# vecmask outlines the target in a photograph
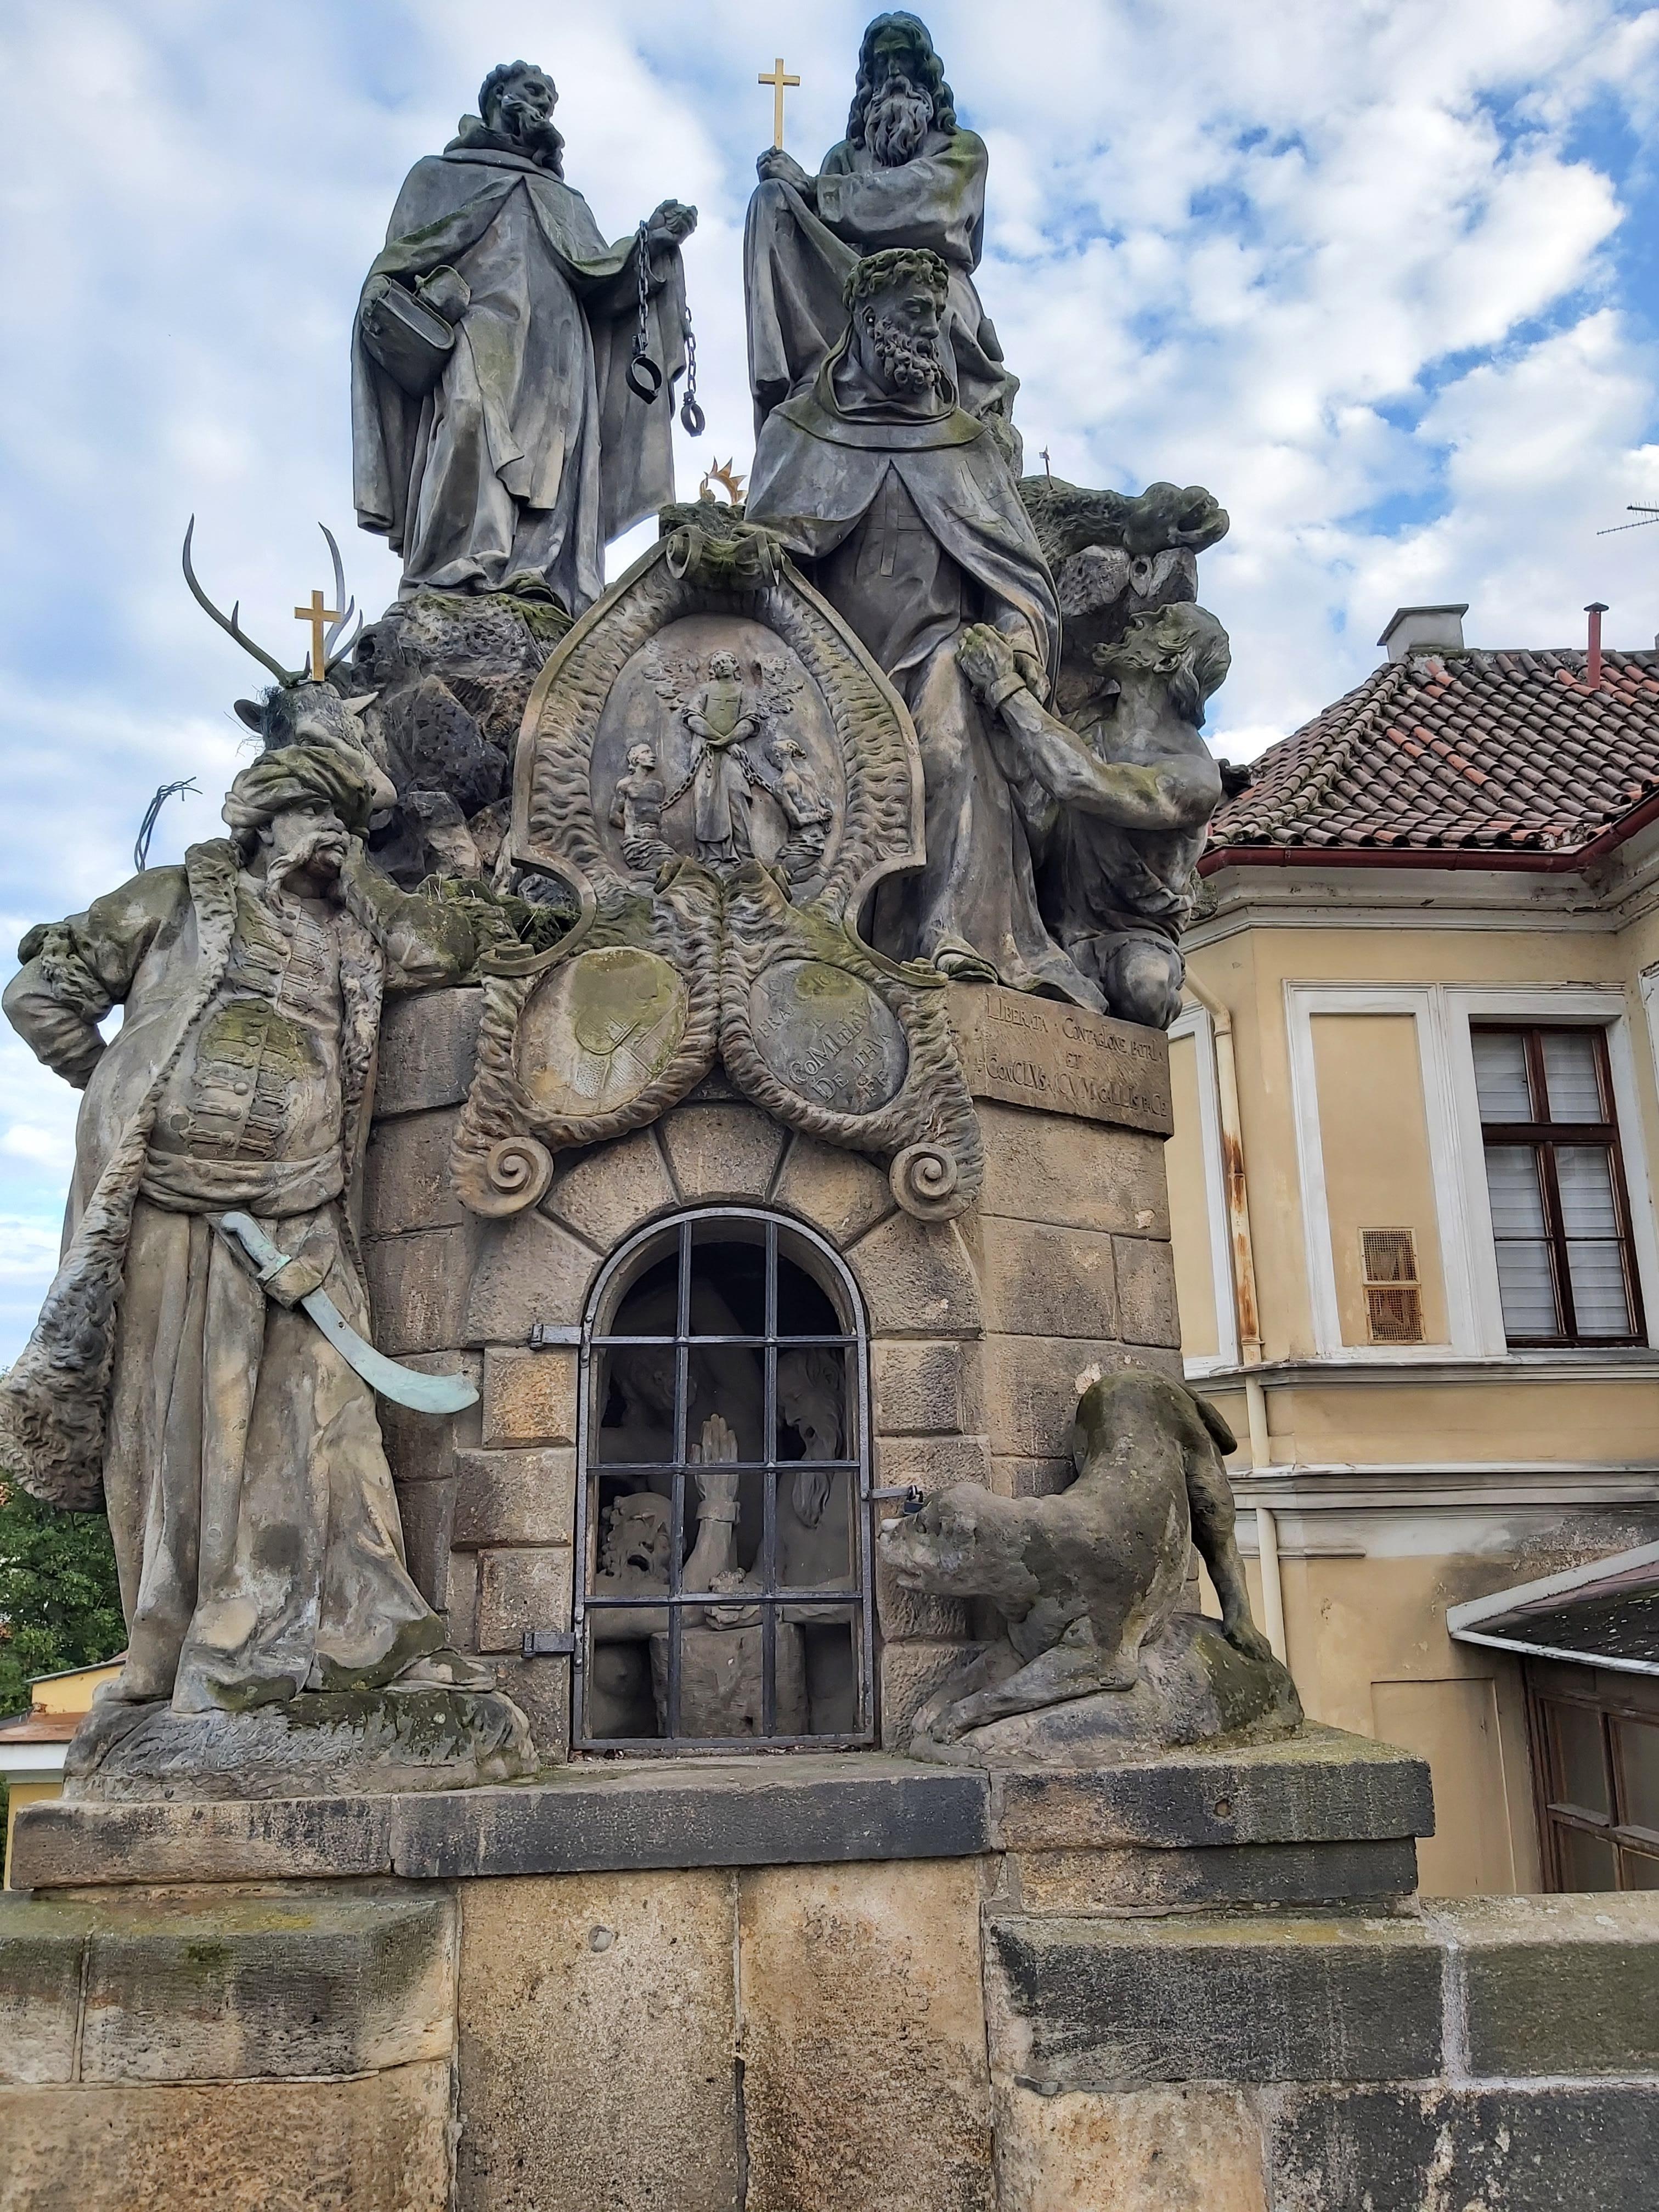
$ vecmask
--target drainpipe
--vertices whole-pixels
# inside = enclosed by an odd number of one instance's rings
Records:
[[[1185,980],[1187,988],[1211,1016],[1214,1036],[1221,1142],[1232,1281],[1246,1401],[1248,1458],[1252,1473],[1264,1471],[1272,1462],[1265,1389],[1255,1370],[1262,1363],[1262,1350],[1231,1011],[1195,980],[1189,969]],[[1265,1630],[1275,1656],[1285,1664],[1286,1644],[1275,1516],[1268,1507],[1256,1505],[1256,1516]]]
[[[1601,617],[1608,610],[1606,603],[1589,603],[1584,611],[1588,616],[1587,678],[1589,687],[1593,690],[1599,689],[1602,676]]]

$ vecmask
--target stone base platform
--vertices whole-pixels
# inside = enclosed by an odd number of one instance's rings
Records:
[[[334,2207],[342,2212],[1350,2212],[1446,2203],[1535,2212],[1646,2203],[1659,2145],[1659,1897],[1624,1896],[1425,1902],[1412,1896],[1413,1836],[1428,1827],[1427,1776],[1417,1760],[1317,1728],[1291,1744],[1222,1747],[1073,1774],[931,1769],[876,1755],[584,1765],[519,1786],[392,1798],[36,1807],[19,1819],[17,1875],[36,1890],[0,1899],[0,2203],[8,2212]]]
[[[397,1875],[412,1881],[462,1881],[606,1871],[970,1857],[1001,1860],[1007,1876],[1053,1883],[1069,1868],[1108,1910],[1294,1899],[1372,1900],[1407,1896],[1415,1885],[1414,1836],[1432,1831],[1427,1769],[1414,1758],[1337,1730],[1315,1727],[1286,1741],[1207,1747],[1085,1770],[982,1772],[871,1754],[799,1754],[722,1761],[687,1759],[560,1765],[532,1782],[451,1792],[125,1803],[47,1802],[21,1810],[13,1832],[13,1884],[31,1889]]]

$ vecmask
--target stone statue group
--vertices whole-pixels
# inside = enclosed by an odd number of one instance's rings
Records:
[[[520,61],[492,70],[451,144],[410,172],[353,329],[352,403],[358,519],[402,555],[401,597],[343,668],[282,678],[251,718],[265,744],[225,801],[228,836],[27,936],[4,1011],[42,1060],[85,1092],[64,1260],[29,1345],[0,1385],[0,1443],[8,1471],[59,1504],[107,1504],[131,1634],[126,1667],[76,1749],[81,1766],[200,1771],[204,1715],[232,1728],[228,1762],[272,1758],[273,1786],[292,1784],[293,1744],[259,1733],[296,1700],[424,1697],[420,1726],[475,1778],[520,1771],[531,1753],[522,1721],[483,1668],[458,1655],[409,1575],[369,1379],[367,1306],[354,1230],[381,993],[468,975],[514,902],[498,855],[513,731],[550,642],[603,594],[605,541],[673,499],[669,414],[688,332],[679,253],[696,213],[670,200],[611,246],[565,174],[552,78]],[[983,240],[986,147],[961,124],[928,32],[913,15],[885,14],[864,35],[847,136],[813,177],[781,149],[763,155],[746,234],[749,346],[758,440],[742,529],[767,533],[837,612],[909,710],[923,769],[926,866],[883,886],[868,933],[879,952],[1164,1027],[1177,1006],[1190,874],[1221,785],[1198,727],[1228,664],[1225,633],[1194,605],[1194,553],[1227,527],[1207,494],[1160,486],[1135,499],[1021,476],[1012,377],[973,283]],[[697,797],[714,844],[740,845],[745,787],[726,757],[743,733],[734,670],[705,687]],[[825,813],[796,744],[776,744],[769,768],[808,860]],[[650,759],[629,757],[623,833],[650,850],[662,799]],[[416,894],[437,858],[477,895]],[[273,1256],[257,1267],[227,1225],[240,1217]]]

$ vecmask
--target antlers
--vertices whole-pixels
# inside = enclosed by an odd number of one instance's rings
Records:
[[[281,685],[289,689],[307,680],[307,670],[290,671],[252,641],[240,625],[240,600],[234,603],[228,618],[210,601],[199,584],[191,563],[191,546],[195,519],[192,514],[185,536],[182,556],[184,575],[193,596],[207,614],[252,657],[275,676]],[[343,562],[336,540],[325,525],[319,525],[329,547],[332,562],[336,601],[342,604],[342,611],[325,635],[325,665],[314,680],[325,681],[356,642],[356,630],[336,652],[336,646],[355,609],[355,600],[345,600]],[[363,621],[360,613],[357,628],[360,632]]]

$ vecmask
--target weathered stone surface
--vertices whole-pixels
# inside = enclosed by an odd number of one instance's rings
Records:
[[[391,996],[386,1000],[380,1036],[374,1110],[377,1118],[459,1104],[471,1083],[483,994],[479,988]]]
[[[888,1340],[876,1346],[872,1360],[873,1414],[876,1431],[881,1436],[937,1436],[970,1431],[981,1425],[971,1355],[960,1340],[938,1343]]]
[[[1433,1833],[1431,1792],[1425,1763],[1370,1739],[1310,1723],[1293,1740],[1255,1747],[1191,1747],[1152,1762],[1128,1762],[1084,1771],[999,1774],[992,1783],[994,1830],[999,1848],[1040,1850],[1123,1844],[1189,1847],[1243,1844],[1374,1839]]]
[[[1126,1343],[1177,1348],[1180,1337],[1172,1248],[1168,1243],[1121,1237],[1113,1239],[1119,1302],[1119,1327]]]
[[[495,1690],[453,1687],[434,1683],[369,1691],[303,1692],[288,1701],[181,1716],[163,1702],[96,1704],[79,1726],[65,1758],[65,1796],[76,1802],[299,1797],[446,1790],[511,1781],[531,1771],[534,1758],[523,1716]]]
[[[453,1903],[440,1894],[380,1894],[338,1887],[288,1896],[118,1894],[88,1909],[88,1958],[81,2057],[82,2081],[191,2081],[325,2075],[363,2072],[447,2056],[452,2049],[455,1996],[455,1930]]]
[[[798,1213],[820,1229],[836,1246],[846,1246],[896,1209],[887,1175],[867,1158],[797,1134],[793,1139],[774,1188],[774,1201]]]
[[[539,1449],[466,1452],[458,1455],[458,1492],[453,1540],[457,1550],[501,1546],[569,1546],[573,1539],[576,1477],[574,1452],[567,1447]]]
[[[450,1151],[458,1115],[452,1109],[403,1115],[379,1122],[372,1131],[365,1155],[363,1232],[371,1237],[459,1224],[466,1218],[449,1172]]]
[[[1127,1688],[1098,1687],[1048,1697],[1004,1716],[973,1705],[969,1692],[940,1715],[930,1714],[912,1749],[929,1758],[967,1759],[994,1768],[1054,1768],[1090,1771],[1104,1760],[1224,1740],[1233,1742],[1287,1740],[1303,1719],[1291,1678],[1263,1648],[1260,1657],[1243,1654],[1226,1640],[1216,1621],[1177,1603],[1176,1608],[1139,1651],[1136,1680]],[[980,1717],[959,1736],[950,1732],[952,1717],[963,1709]]]
[[[530,1659],[501,1657],[494,1662],[498,1685],[526,1716],[541,1765],[567,1759],[569,1755],[571,1716],[570,1660],[553,1655]]]
[[[1000,2212],[1267,2212],[1260,2127],[1247,2095],[1235,2089],[1207,2086],[1042,2096],[1016,2086],[1000,2088],[996,2099],[996,2158]]]
[[[624,1869],[828,1863],[980,1856],[990,1849],[985,1778],[880,1756],[799,1753],[781,1760],[632,1762],[571,1766],[522,1785],[422,1796],[112,1805],[44,1803],[20,1813],[15,1837],[16,1880],[40,1889],[143,1882],[264,1881],[392,1872],[419,1881]],[[545,1660],[520,1664],[562,1671],[567,1662]]]
[[[992,1335],[984,1345],[987,1422],[995,1455],[1046,1461],[1066,1456],[1079,1398],[1095,1376],[1139,1365],[1182,1380],[1180,1354],[1126,1347],[1115,1340],[1027,1335]],[[988,1224],[984,1231],[988,1241],[1000,1234],[1000,1224]]]
[[[879,1655],[883,1743],[894,1747],[907,1747],[914,1716],[939,1686],[962,1664],[971,1650],[958,1641],[915,1641],[885,1644]]]
[[[398,1483],[449,1480],[454,1474],[454,1451],[460,1447],[476,1447],[480,1440],[480,1414],[476,1404],[450,1416],[435,1417],[377,1398],[377,1413],[392,1472]],[[478,1388],[483,1373],[481,1356],[476,1352],[448,1350],[410,1355],[404,1363],[417,1371],[464,1375]]]
[[[478,1553],[451,1550],[447,1578],[447,1618],[451,1644],[459,1650],[476,1654],[477,1648],[476,1639],[479,1572]]]
[[[0,2198],[4,2212],[131,2212],[137,2207],[214,2208],[214,2212],[449,2212],[451,2070],[447,2059],[430,2060],[352,2080],[0,2089],[0,2141],[5,2148]]]
[[[470,1344],[525,1345],[538,1324],[550,1328],[575,1326],[580,1322],[588,1287],[599,1262],[592,1249],[533,1209],[503,1222],[481,1224],[477,1260],[465,1306],[465,1340]]]
[[[466,1343],[466,1304],[471,1264],[471,1229],[453,1227],[366,1242],[363,1255],[376,1347],[395,1357],[441,1350]]]
[[[1647,1892],[1465,1899],[1435,1903],[1429,1911],[1430,1926],[1455,1947],[1463,1989],[1470,2070],[1478,2076],[1659,2072],[1659,1893]]]
[[[1054,1497],[1069,1487],[1077,1472],[1071,1460],[1060,1458],[1042,1459],[994,1455],[992,1462],[991,1488],[1000,1495],[1014,1498]]]
[[[572,1560],[568,1547],[496,1548],[481,1553],[477,1609],[475,1626],[476,1647],[482,1653],[518,1652],[527,1630],[559,1630],[569,1626],[573,1601]]]
[[[982,1436],[895,1437],[881,1436],[876,1439],[874,1458],[878,1486],[887,1489],[914,1486],[927,1495],[959,1481],[987,1482],[989,1474],[988,1441]]]
[[[464,2212],[626,2212],[653,2204],[682,2212],[728,2212],[738,2192],[732,1877],[720,1871],[472,1882],[465,1886],[460,2010],[460,2139],[457,2159],[458,2203]]]
[[[88,1915],[85,1911],[9,1892],[0,1893],[0,2084],[67,2082],[73,2078],[82,1966]]]
[[[1327,2089],[1268,2097],[1268,2154],[1274,2180],[1274,2212],[1570,2212],[1634,2209],[1652,2201],[1654,2172],[1659,2163],[1659,2089],[1651,2084],[1611,2084],[1545,2089]]]
[[[1113,1239],[1100,1233],[994,1219],[982,1226],[984,1304],[987,1330],[1022,1336],[1115,1340],[1118,1328]]]
[[[906,1589],[878,1556],[876,1565],[876,1595],[878,1619],[884,1644],[921,1638],[955,1644],[965,1643],[969,1636],[969,1613],[967,1601]]]
[[[785,1131],[756,1108],[734,1105],[685,1105],[666,1114],[658,1126],[667,1161],[681,1197],[689,1201],[718,1199],[760,1200],[769,1194],[782,1150]]]
[[[1071,1116],[983,1102],[978,1108],[986,1157],[986,1172],[979,1205],[982,1214],[1138,1236],[1169,1237],[1170,1223],[1164,1139],[1158,1135],[1083,1123]]]
[[[316,1798],[290,1800],[122,1804],[70,1804],[53,1800],[21,1810],[14,1829],[13,1880],[19,1890],[174,1881],[252,1881],[390,1873],[391,1798]]]
[[[392,1838],[392,1859],[399,1874],[427,1879],[624,1869],[802,1864],[975,1856],[988,1849],[984,1778],[879,1757],[799,1753],[781,1760],[625,1762],[606,1767],[574,1765],[522,1788],[465,1794],[448,1801],[410,1798],[399,1806]]]
[[[963,984],[951,987],[948,1001],[971,1095],[1168,1136],[1173,1127],[1167,1039],[1160,1033],[1051,1000],[994,987]]]
[[[1131,1920],[1033,1916],[1000,1917],[988,1924],[988,2003],[993,2063],[999,2075],[1043,2089],[1103,2088],[1162,2081],[1382,2081],[1431,2076],[1442,2069],[1441,1948],[1413,1919],[1218,1913]]]
[[[866,1300],[872,1333],[878,1336],[950,1337],[978,1335],[982,1320],[979,1285],[973,1264],[956,1222],[923,1223],[903,1212],[895,1212],[857,1241],[847,1255]]]
[[[575,1155],[561,1166],[542,1209],[604,1253],[609,1251],[650,1214],[673,1206],[676,1193],[653,1129],[647,1128]]]
[[[1346,1901],[1370,1902],[1408,1896],[1416,1887],[1415,1847],[1409,1838],[1373,1842],[1223,1846],[1195,1850],[1119,1848],[1010,1853],[1005,1862],[1009,1884],[1024,1911],[1036,1913],[1142,1912],[1235,1904],[1286,1905]]]
[[[483,1355],[482,1440],[487,1448],[575,1443],[577,1405],[577,1355],[574,1349],[510,1350],[491,1347]]]
[[[978,1886],[973,1866],[944,1863],[811,1870],[758,1869],[738,1879],[738,1908],[750,2212],[989,2212],[995,2202],[979,1968]]]
[[[408,1569],[416,1587],[435,1611],[447,1611],[448,1568],[457,1486],[453,1480],[395,1484]]]

